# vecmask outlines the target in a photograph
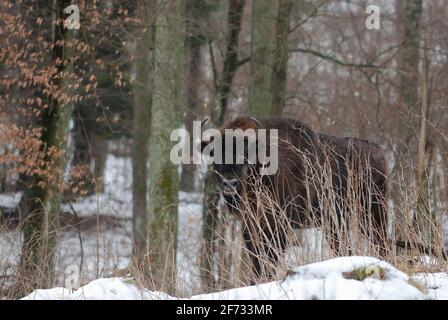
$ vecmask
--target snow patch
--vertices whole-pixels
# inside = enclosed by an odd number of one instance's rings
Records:
[[[132,279],[116,278],[106,278],[95,280],[75,291],[60,287],[49,289],[39,289],[34,291],[29,295],[21,300],[163,300],[174,299],[163,292],[154,292],[144,289],[143,290],[138,288]]]
[[[419,283],[423,286],[427,288],[428,294],[430,298],[440,300],[448,300],[448,273],[421,273],[413,276],[411,278]]]
[[[429,293],[424,293],[411,283],[409,277],[386,262],[370,257],[355,256],[353,257],[342,257],[294,268],[284,280],[270,282],[258,285],[233,289],[215,293],[196,295],[190,298],[197,300],[246,299],[250,300],[257,299],[350,299],[354,300],[371,299],[448,299],[448,275],[443,273],[414,275],[413,280],[425,281]],[[116,278],[95,280],[75,291],[62,288],[57,288],[35,291],[23,299],[33,300],[40,299],[143,299],[147,300],[160,299],[178,299],[162,292],[155,292],[139,288],[132,279]],[[378,268],[382,272],[380,277],[370,276],[360,279],[353,277],[347,277],[347,273],[351,274],[358,269]]]
[[[216,293],[194,296],[193,299],[261,299],[338,300],[342,299],[355,300],[398,299],[426,299],[426,295],[408,282],[409,277],[386,262],[370,257],[341,257],[292,269],[291,274],[282,281],[277,281],[259,285],[229,290]],[[376,278],[375,276],[367,277],[363,280],[347,278],[346,273],[353,273],[358,269],[382,270],[385,276]]]
[[[21,192],[17,192],[15,193],[8,193],[0,194],[0,207],[8,208],[13,209],[17,207],[18,203],[19,203],[23,193]]]

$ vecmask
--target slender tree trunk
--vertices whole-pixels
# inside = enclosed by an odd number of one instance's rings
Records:
[[[135,55],[135,69],[136,75],[133,89],[134,93],[133,136],[132,164],[133,169],[133,251],[138,263],[142,262],[140,259],[145,255],[147,247],[148,236],[147,227],[148,207],[147,200],[148,192],[147,188],[148,164],[148,142],[150,134],[151,108],[153,89],[154,57],[153,49],[155,40],[155,20],[156,0],[139,0],[137,15],[142,27],[135,31],[142,35],[138,37]]]
[[[103,181],[107,151],[107,139],[98,132],[98,126],[95,120],[98,116],[98,109],[93,104],[88,106],[82,105],[75,106],[74,113],[74,132],[73,136],[74,142],[74,151],[73,158],[71,163],[72,167],[80,166],[89,169],[90,176],[85,176],[78,178],[87,184],[82,189],[87,192],[83,195],[91,195],[97,192],[103,192]]]
[[[220,80],[214,79],[217,83],[215,97],[217,102],[211,113],[212,118],[210,122],[217,127],[223,123],[228,100],[234,76],[239,66],[238,59],[238,40],[241,27],[242,17],[245,1],[241,0],[230,0],[229,5],[227,23],[228,30],[227,35],[226,54],[225,54],[222,74]],[[213,259],[217,236],[217,227],[219,211],[218,204],[220,197],[219,190],[215,182],[212,171],[208,170],[205,180],[204,187],[203,214],[203,224],[202,228],[203,240],[203,251],[201,255],[201,273],[202,285],[208,290],[212,290],[215,286],[214,275],[219,273],[213,269]]]
[[[92,151],[91,155],[93,164],[93,192],[98,193],[103,192],[104,188],[104,175],[106,163],[106,160],[108,152],[108,140],[102,136],[94,132],[91,136],[89,143]]]
[[[187,31],[186,48],[187,66],[187,70],[185,82],[186,92],[186,109],[184,112],[184,124],[186,129],[190,135],[190,145],[197,142],[193,141],[193,121],[199,118],[198,113],[203,103],[200,96],[202,52],[202,48],[206,42],[205,35],[204,21],[206,16],[206,3],[202,0],[186,0],[187,12],[187,21],[186,25]],[[193,192],[197,191],[196,178],[195,174],[197,165],[191,163],[182,165],[182,170],[180,186],[181,190],[187,192]]]
[[[288,56],[288,45],[289,21],[294,3],[292,0],[280,0],[277,18],[276,31],[276,38],[273,62],[271,85],[272,99],[272,115],[281,115],[284,105],[285,93],[287,76]]]
[[[273,110],[272,106],[273,98],[273,92],[271,91],[272,79],[272,70],[274,66],[273,56],[275,40],[275,22],[277,1],[252,1],[252,23],[251,46],[251,67],[249,83],[249,103],[251,115],[258,117],[272,114]]]
[[[227,20],[227,24],[228,28],[226,40],[226,52],[224,60],[222,73],[220,79],[216,79],[218,83],[215,94],[217,103],[215,108],[212,111],[212,121],[215,125],[219,125],[223,123],[234,77],[239,66],[238,55],[238,41],[241,28],[242,18],[245,2],[244,0],[231,0],[229,4]]]
[[[149,245],[148,254],[151,270],[152,279],[158,290],[174,293],[175,289],[176,259],[179,179],[178,167],[171,162],[169,157],[171,148],[170,135],[173,130],[179,128],[181,123],[180,109],[184,60],[184,40],[185,36],[184,25],[184,0],[171,0],[163,2],[158,6],[156,38],[155,43],[155,88],[151,113],[151,127],[149,147],[149,196],[148,211]]]
[[[429,63],[426,48],[423,52],[421,79],[421,94],[420,117],[420,127],[418,141],[418,152],[416,174],[416,180],[417,204],[414,216],[413,223],[415,229],[421,241],[426,245],[433,245],[433,240],[434,228],[437,223],[435,217],[433,217],[429,204],[429,180],[428,176],[432,158],[433,150],[432,144],[429,140],[427,124],[429,112],[429,108],[428,99],[429,95],[428,88],[428,82]]]
[[[73,107],[72,103],[60,100],[52,92],[48,102],[49,107],[43,110],[43,114],[41,118],[41,125],[43,132],[41,137],[42,145],[41,152],[45,153],[45,171],[48,173],[44,176],[32,176],[32,185],[24,194],[26,213],[25,211],[24,236],[20,266],[21,275],[24,280],[24,292],[39,287],[48,287],[54,285],[54,257],[56,249],[58,225],[58,216],[64,183],[63,177],[67,161],[67,150],[69,131],[69,124],[72,117]],[[50,81],[55,91],[66,85],[67,73],[72,71],[67,61],[70,55],[68,47],[63,43],[70,40],[69,33],[74,32],[66,30],[63,26],[64,15],[63,9],[71,3],[67,0],[58,0],[54,2],[55,21],[53,32],[53,43],[52,58],[51,63],[58,69]]]
[[[212,170],[208,170],[205,180],[204,185],[203,214],[203,224],[202,228],[203,244],[201,259],[201,273],[202,287],[206,290],[212,291],[215,286],[214,276],[216,273],[213,264],[214,255],[216,247],[219,210],[218,205],[220,197],[219,190],[215,182]]]
[[[423,9],[422,0],[409,0],[405,1],[399,0],[402,6],[404,23],[403,38],[403,47],[400,53],[399,61],[400,79],[400,91],[404,107],[415,110],[418,108],[419,69],[418,68],[420,59],[421,23]]]
[[[421,30],[421,20],[423,8],[422,5],[422,0],[410,0],[408,1],[398,0],[398,9],[402,16],[402,22],[403,26],[401,31],[402,35],[401,40],[403,44],[398,57],[399,73],[399,90],[401,101],[399,108],[399,117],[398,132],[400,141],[398,145],[398,150],[399,161],[396,162],[398,166],[403,163],[399,162],[408,159],[406,156],[410,152],[409,147],[411,139],[415,136],[414,128],[419,126],[416,121],[418,117],[419,95],[419,73]]]
[[[416,137],[414,129],[418,127],[417,118],[418,120],[419,82],[419,73],[421,30],[421,21],[423,8],[422,4],[422,0],[397,0],[397,10],[400,15],[400,30],[402,46],[400,50],[398,58],[399,80],[399,94],[401,98],[398,110],[397,138],[395,164],[392,173],[393,182],[402,185],[410,185],[413,179],[412,175],[402,171],[403,167],[412,162],[413,154],[417,153],[417,149],[411,147],[417,143],[412,144],[411,140]],[[403,238],[409,223],[409,213],[404,211],[394,210],[397,221],[398,228],[395,228],[398,238]],[[391,187],[391,194],[395,208],[407,208],[406,200],[400,192],[403,189],[399,187]]]

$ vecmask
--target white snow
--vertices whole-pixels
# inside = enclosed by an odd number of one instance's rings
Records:
[[[36,290],[22,300],[106,300],[159,300],[174,299],[163,292],[154,292],[147,290],[138,288],[132,279],[116,278],[106,278],[95,280],[75,291],[60,287],[49,289],[40,289]]]
[[[2,207],[14,209],[18,204],[22,196],[22,192],[12,193],[6,193],[0,194],[0,206]]]
[[[442,300],[448,300],[448,273],[421,273],[411,277],[417,281],[425,287],[426,287],[428,291],[428,295],[433,299]]]
[[[305,299],[331,300],[348,299],[352,300],[369,299],[425,299],[426,295],[408,283],[409,277],[386,262],[371,257],[342,257],[298,267],[291,270],[292,274],[283,280],[260,285],[236,289],[210,294],[201,295],[192,297],[198,299]],[[385,270],[384,279],[374,274],[361,281],[344,277],[344,273],[349,273],[361,268],[369,270]]]
[[[252,300],[259,299],[349,299],[357,300],[372,299],[448,299],[448,275],[444,273],[420,274],[413,277],[411,282],[410,277],[386,262],[371,257],[354,256],[350,257],[342,257],[294,268],[284,280],[275,281],[258,285],[232,289],[216,293],[196,295],[189,298],[197,300],[207,299],[218,300],[233,299],[237,300],[242,299]],[[132,279],[114,278],[95,280],[75,291],[62,288],[57,288],[35,291],[22,299],[147,299],[178,299],[164,293],[151,291],[139,288]],[[361,279],[352,276],[360,269],[373,271],[371,276]],[[423,292],[411,283],[417,281],[427,288],[427,292]]]
[[[198,258],[200,254],[200,247],[196,244],[201,243],[202,209],[202,195],[193,193],[179,192],[179,221],[178,236],[177,259],[177,280],[178,289],[185,294],[189,294],[197,290],[200,284],[200,272],[198,262]]]

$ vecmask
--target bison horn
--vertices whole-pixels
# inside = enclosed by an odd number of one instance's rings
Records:
[[[207,118],[203,120],[202,119],[201,125],[201,129],[204,125],[208,120],[208,118]]]
[[[262,126],[261,122],[257,119],[253,117],[251,117],[251,120],[254,121],[257,127],[257,129],[262,127]]]

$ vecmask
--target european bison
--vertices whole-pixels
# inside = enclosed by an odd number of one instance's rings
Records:
[[[382,151],[378,146],[365,140],[354,138],[341,138],[318,133],[297,120],[282,118],[255,119],[250,117],[239,117],[218,129],[224,141],[226,134],[225,129],[267,129],[269,138],[269,129],[278,129],[278,171],[272,175],[260,175],[262,164],[257,160],[254,164],[246,161],[242,164],[214,164],[213,169],[227,206],[231,212],[238,214],[243,223],[243,237],[250,252],[255,276],[262,276],[262,261],[271,261],[270,265],[275,265],[288,240],[285,225],[295,228],[326,225],[326,238],[335,254],[341,254],[341,224],[347,232],[350,220],[355,218],[363,233],[370,238],[372,242],[380,248],[380,254],[384,254],[387,229],[385,204],[387,195],[386,161]],[[235,152],[235,148],[227,150],[222,142],[223,154]],[[354,208],[358,208],[356,217],[351,214]],[[210,141],[202,141],[203,150]],[[266,147],[269,153],[273,148],[268,143]],[[260,141],[254,140],[258,147]],[[246,144],[252,143],[246,138]],[[267,276],[272,276],[272,269]]]

